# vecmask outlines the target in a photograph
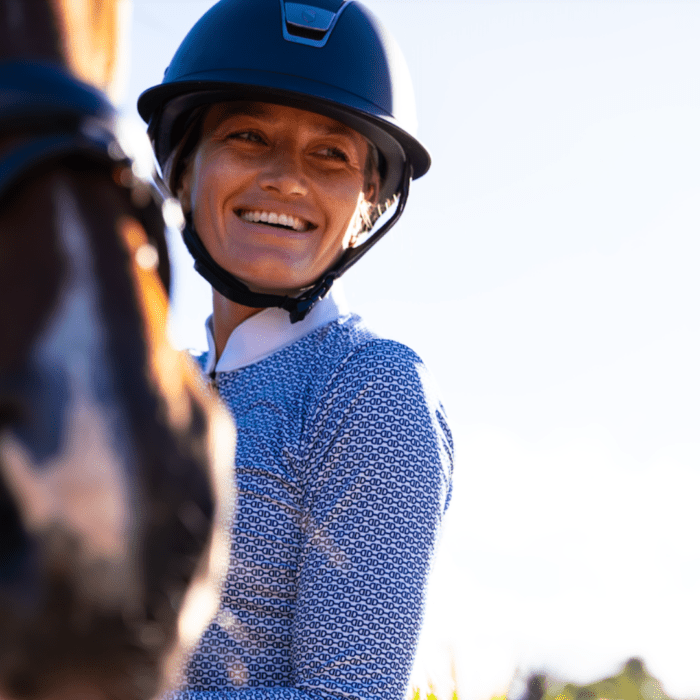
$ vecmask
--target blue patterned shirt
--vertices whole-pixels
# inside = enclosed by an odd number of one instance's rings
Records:
[[[238,431],[236,466],[238,498],[230,563],[219,613],[203,636],[187,667],[179,700],[332,700],[398,700],[405,696],[420,630],[427,579],[441,521],[451,494],[452,439],[431,380],[419,358],[405,345],[375,337],[355,315],[343,315],[332,296],[326,298],[302,324],[289,324],[286,312],[268,308],[237,328],[216,368],[217,388],[234,415]],[[205,371],[213,369],[212,351],[200,360]]]

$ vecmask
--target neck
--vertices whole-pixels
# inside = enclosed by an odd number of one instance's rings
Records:
[[[249,318],[262,311],[264,309],[244,306],[228,299],[215,290],[213,290],[213,331],[216,350],[216,356],[217,360],[220,358],[231,334],[239,325]]]

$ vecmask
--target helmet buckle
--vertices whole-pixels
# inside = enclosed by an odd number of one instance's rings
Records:
[[[283,35],[286,40],[311,46],[320,47],[324,46],[328,40],[333,27],[347,4],[343,2],[336,12],[326,9],[306,4],[280,1],[282,10],[282,23]]]

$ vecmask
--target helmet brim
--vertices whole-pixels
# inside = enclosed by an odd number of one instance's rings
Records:
[[[287,75],[276,76],[284,87],[270,85],[269,75],[264,86],[242,82],[232,82],[230,69],[218,80],[188,80],[162,84],[145,91],[138,100],[138,110],[143,119],[149,123],[149,132],[154,140],[154,149],[159,160],[171,153],[184,133],[184,119],[181,126],[174,123],[199,106],[227,101],[257,101],[288,106],[320,114],[336,120],[354,129],[372,142],[380,152],[380,173],[382,180],[378,200],[383,203],[393,198],[399,188],[406,161],[410,162],[415,180],[427,172],[431,163],[430,155],[420,142],[398,126],[390,115],[380,113],[378,108],[362,99],[326,85],[310,86],[311,81]],[[159,133],[167,138],[167,142],[158,140]],[[332,99],[334,90],[340,94]]]

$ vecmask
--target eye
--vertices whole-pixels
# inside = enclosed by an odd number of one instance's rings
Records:
[[[346,152],[340,148],[332,146],[324,146],[316,151],[317,154],[324,158],[346,162],[350,160]]]
[[[228,139],[235,140],[248,141],[254,143],[264,143],[264,142],[261,136],[255,132],[242,130],[244,131],[235,131],[230,133],[225,137]]]

